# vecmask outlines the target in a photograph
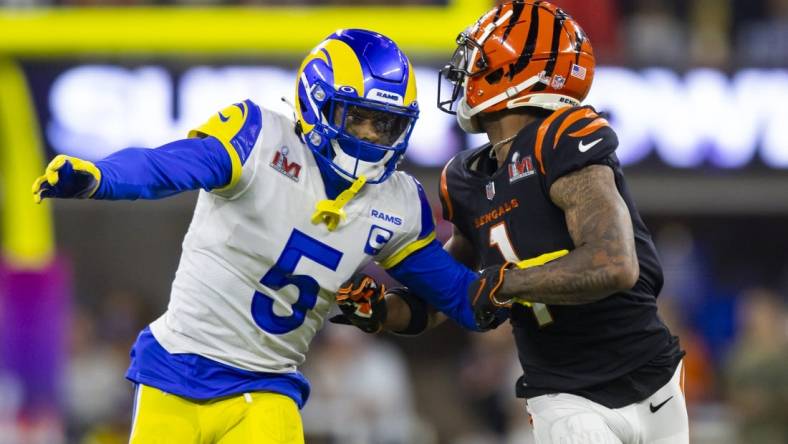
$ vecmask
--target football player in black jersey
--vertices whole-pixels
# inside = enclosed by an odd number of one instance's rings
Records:
[[[440,188],[444,218],[454,223],[453,235],[445,247],[453,256],[471,268],[482,270],[478,283],[470,290],[478,326],[495,329],[509,314],[524,373],[515,386],[518,396],[525,397],[538,444],[583,442],[637,444],[688,443],[688,420],[682,388],[682,349],[657,314],[656,300],[663,283],[661,267],[649,232],[630,197],[615,151],[619,141],[605,118],[589,106],[580,106],[593,81],[595,60],[589,40],[575,21],[561,10],[544,1],[515,1],[495,7],[459,36],[454,56],[441,73],[454,87],[446,101],[439,96],[439,108],[455,114],[464,131],[487,134],[491,144],[459,154],[443,169]],[[394,331],[417,332],[440,321],[412,295],[402,288],[374,301],[371,316],[360,319],[345,299],[340,305],[347,318],[357,325],[372,322]]]

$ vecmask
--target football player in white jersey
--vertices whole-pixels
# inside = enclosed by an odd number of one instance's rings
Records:
[[[189,133],[189,137],[154,149],[128,148],[95,163],[63,155],[56,157],[32,186],[36,202],[45,198],[154,199],[201,188],[165,313],[141,332],[131,352],[131,364],[126,377],[137,385],[131,442],[204,443],[302,443],[303,435],[298,409],[308,400],[309,384],[298,370],[312,338],[321,326],[342,283],[373,260],[467,330],[477,328],[466,292],[479,280],[477,274],[451,260],[435,239],[433,216],[420,183],[396,169],[418,116],[414,72],[407,58],[390,39],[368,30],[340,30],[325,39],[306,57],[297,74],[295,119],[275,113],[248,100],[226,107]],[[428,318],[420,301],[412,301],[411,322],[400,331],[407,333],[423,330]],[[370,307],[358,305],[361,317]]]

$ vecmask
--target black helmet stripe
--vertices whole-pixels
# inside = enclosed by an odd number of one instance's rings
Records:
[[[575,43],[576,57],[575,64],[579,64],[579,60],[583,44],[585,43],[585,36],[582,30],[580,30],[575,32],[575,37],[576,38]]]
[[[564,25],[565,17],[560,8],[556,13],[554,18],[552,38],[550,58],[546,64],[545,71],[547,78],[552,78],[555,69],[561,34]],[[540,82],[534,86],[533,91],[541,91],[547,88],[547,84]]]
[[[512,14],[510,19],[504,31],[502,38],[502,42],[505,42],[514,26],[518,23],[523,10],[525,6],[525,4],[521,2],[515,2],[512,6]],[[497,20],[497,13],[496,18],[493,23]],[[500,12],[500,6],[499,9]]]
[[[538,36],[539,24],[539,10],[541,1],[535,1],[532,5],[529,31],[526,40],[523,50],[515,63],[510,64],[510,68],[507,74],[511,81],[515,75],[523,70],[529,63],[535,49]]]
[[[503,77],[504,73],[504,72],[503,68],[498,68],[484,77],[487,82],[492,85],[497,83],[501,81]]]
[[[500,3],[496,9],[495,14],[492,21],[494,23],[495,21],[496,23],[499,18],[503,7],[502,3],[501,5]]]

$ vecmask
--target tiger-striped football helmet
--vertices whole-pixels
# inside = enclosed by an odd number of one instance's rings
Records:
[[[482,132],[475,117],[482,114],[520,107],[537,107],[554,110],[564,106],[578,106],[587,95],[594,77],[595,59],[590,42],[576,21],[559,8],[545,1],[529,1],[518,0],[499,5],[485,14],[471,27],[457,36],[457,48],[450,61],[440,72],[439,89],[444,77],[453,85],[450,97],[443,97],[439,90],[438,105],[441,110],[457,115],[464,130],[471,132]]]

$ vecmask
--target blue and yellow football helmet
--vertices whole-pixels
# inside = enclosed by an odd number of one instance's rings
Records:
[[[405,152],[413,128],[419,113],[414,72],[409,61],[392,40],[378,33],[357,29],[346,29],[333,33],[312,50],[300,66],[296,86],[296,108],[297,118],[306,143],[320,161],[325,161],[342,176],[354,180],[363,175],[367,178],[367,183],[381,183],[392,173]],[[355,121],[371,122],[375,138],[369,138],[357,131],[349,131]]]

